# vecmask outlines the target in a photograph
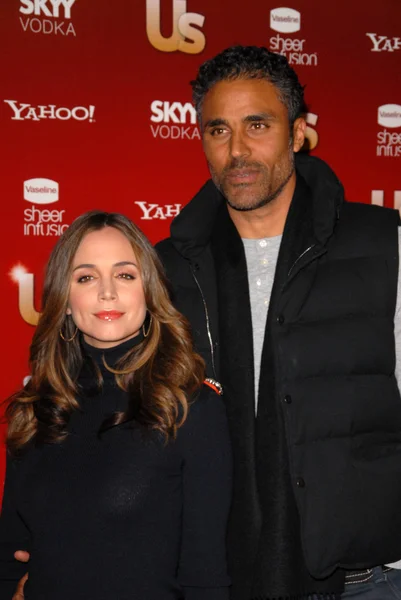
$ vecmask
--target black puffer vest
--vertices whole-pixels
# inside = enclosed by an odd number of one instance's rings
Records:
[[[398,265],[398,213],[375,207],[343,203],[332,235],[327,240],[311,239],[308,249],[290,269],[280,293],[276,295],[269,315],[275,352],[276,398],[281,404],[284,413],[293,487],[300,516],[302,538],[305,560],[311,574],[317,577],[327,576],[338,566],[351,569],[374,566],[401,558],[401,474],[401,400],[394,373],[395,367],[394,317],[397,295]]]
[[[305,179],[311,191],[309,199],[291,205],[282,241],[267,323],[272,349],[270,366],[274,375],[274,397],[284,419],[291,483],[299,514],[303,554],[309,573],[316,578],[328,577],[338,566],[355,570],[401,559],[401,401],[394,373],[395,363],[394,321],[398,272],[398,213],[387,209],[344,202],[342,188],[331,170],[318,159],[299,156],[297,160],[297,171]],[[172,237],[157,246],[172,285],[172,296],[177,306],[190,320],[197,348],[205,358],[210,376],[219,378],[219,323],[225,308],[218,305],[215,266],[210,242],[217,213],[224,199],[210,181],[173,222]],[[233,518],[231,522],[231,563],[238,572],[231,573],[235,587],[247,589],[241,582],[251,570],[261,529],[255,457],[256,433],[253,398],[252,350],[244,343],[243,372],[238,371],[228,384],[227,409],[238,477],[234,484]]]

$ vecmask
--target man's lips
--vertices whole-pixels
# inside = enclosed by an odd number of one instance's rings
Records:
[[[96,317],[102,320],[108,321],[112,321],[118,319],[123,316],[124,313],[119,311],[113,310],[109,310],[111,311],[103,311],[96,313],[95,314]]]
[[[252,183],[258,178],[259,172],[258,170],[250,169],[234,169],[236,170],[231,170],[227,172],[226,179],[231,183]]]

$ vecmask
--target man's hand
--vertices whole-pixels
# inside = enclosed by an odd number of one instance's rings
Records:
[[[28,573],[26,573],[19,582],[14,595],[13,596],[12,600],[24,600],[24,586],[28,578]],[[27,551],[15,551],[14,556],[18,561],[26,563],[29,561],[30,555]]]

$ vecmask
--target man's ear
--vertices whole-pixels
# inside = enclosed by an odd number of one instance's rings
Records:
[[[298,117],[295,121],[293,125],[293,148],[294,152],[298,152],[302,148],[304,144],[306,128],[306,120],[302,117]]]

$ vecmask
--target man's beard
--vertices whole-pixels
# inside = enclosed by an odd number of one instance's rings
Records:
[[[281,161],[279,165],[275,164],[275,170],[273,174],[265,165],[257,162],[249,162],[242,158],[237,159],[233,158],[230,164],[226,166],[218,177],[209,164],[211,175],[216,186],[224,196],[229,206],[235,210],[240,211],[249,211],[256,210],[269,204],[279,196],[291,178],[294,172],[294,154],[292,150],[285,161]],[[259,184],[252,186],[246,183],[243,184],[239,183],[235,185],[236,189],[244,188],[244,198],[242,199],[240,194],[236,195],[231,193],[232,187],[228,184],[226,179],[232,171],[240,169],[248,169],[251,171],[257,171],[262,174],[262,178]],[[245,192],[250,188],[248,194]]]

